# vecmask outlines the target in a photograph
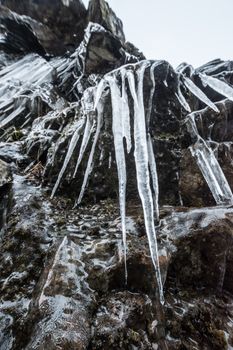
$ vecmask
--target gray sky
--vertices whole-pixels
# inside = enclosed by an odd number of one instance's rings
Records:
[[[196,67],[211,60],[216,58],[229,59],[233,59],[233,0],[108,0],[108,2],[117,15],[122,19],[127,40],[133,42],[149,59],[167,59],[174,67],[184,61],[189,63]],[[86,5],[89,0],[82,0]]]

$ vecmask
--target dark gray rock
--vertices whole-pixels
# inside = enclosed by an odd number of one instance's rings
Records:
[[[123,30],[123,26],[122,22],[116,15],[105,0],[92,0],[89,2],[88,13],[88,21],[91,22],[97,23],[104,27],[105,29],[109,31],[123,43],[125,42],[125,36]]]

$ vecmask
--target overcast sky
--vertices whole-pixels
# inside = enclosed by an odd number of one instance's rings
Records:
[[[108,2],[117,15],[122,19],[127,40],[133,42],[149,59],[167,59],[174,67],[184,61],[188,62],[196,67],[211,60],[216,58],[229,59],[233,59],[233,0],[108,0]],[[82,0],[86,5],[89,0]]]

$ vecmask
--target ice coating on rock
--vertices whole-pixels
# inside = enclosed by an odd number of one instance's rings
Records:
[[[192,80],[186,77],[184,77],[184,83],[186,87],[190,90],[193,95],[194,95],[208,106],[216,112],[219,112],[218,108],[215,105],[198,87],[194,84]]]
[[[233,89],[231,86],[219,79],[214,78],[214,77],[199,73],[199,75],[201,79],[204,86],[208,85],[211,88],[223,96],[227,97],[229,100],[233,101]]]

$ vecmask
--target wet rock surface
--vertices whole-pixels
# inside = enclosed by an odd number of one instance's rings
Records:
[[[216,60],[196,69],[184,63],[175,70],[167,61],[147,61],[140,51],[125,40],[122,23],[104,0],[91,0],[87,11],[80,1],[2,0],[0,8],[0,20],[2,29],[0,60],[0,327],[0,350],[95,350],[99,349],[152,350],[229,350],[233,348],[233,217],[232,142],[233,85],[232,62]],[[160,280],[154,271],[159,264],[164,293],[164,305],[161,297]],[[158,256],[155,262],[156,245],[148,227],[157,234]],[[125,229],[127,240],[126,262],[122,235]]]

